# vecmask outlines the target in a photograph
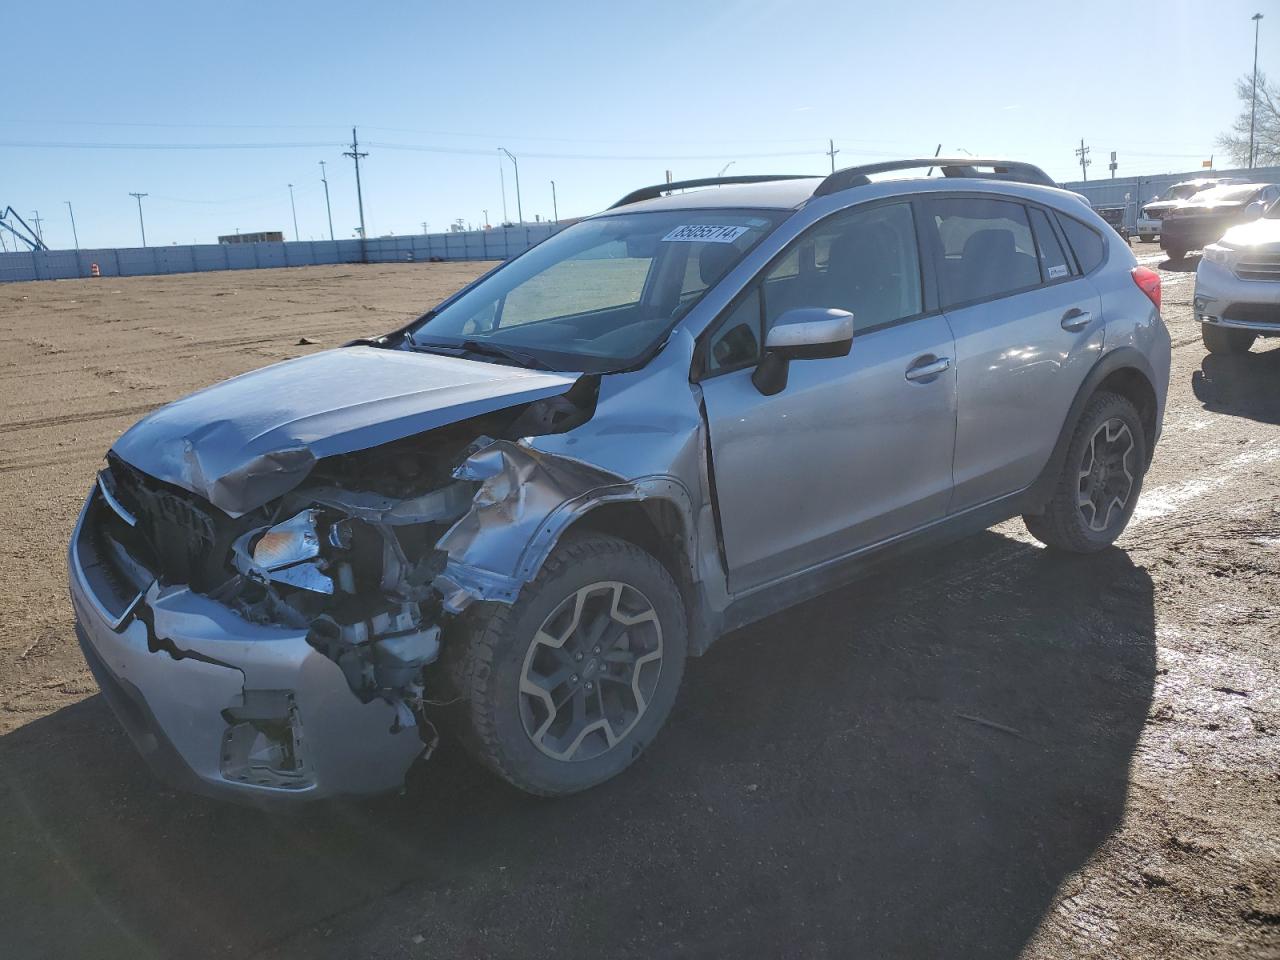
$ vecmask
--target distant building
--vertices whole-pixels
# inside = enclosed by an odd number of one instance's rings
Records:
[[[241,233],[219,236],[218,243],[223,244],[256,243],[263,242],[283,242],[284,238],[282,231],[266,231],[253,233]]]

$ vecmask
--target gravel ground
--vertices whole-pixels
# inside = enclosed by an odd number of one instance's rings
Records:
[[[519,797],[445,746],[406,796],[276,817],[170,792],[153,781],[101,699],[74,643],[63,565],[64,544],[103,450],[140,414],[209,381],[398,324],[484,269],[476,264],[357,266],[0,286],[0,398],[0,619],[0,953],[7,957],[356,957],[698,956],[1265,957],[1280,958],[1280,348],[1264,342],[1245,358],[1207,357],[1190,314],[1193,262],[1163,266],[1165,315],[1174,335],[1174,363],[1165,431],[1135,519],[1116,549],[1092,558],[1057,557],[1038,548],[1013,521],[728,637],[691,666],[669,728],[627,775],[583,796],[548,802]],[[1145,263],[1162,263],[1154,246],[1136,245]]]

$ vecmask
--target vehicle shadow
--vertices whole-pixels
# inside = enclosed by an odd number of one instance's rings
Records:
[[[0,922],[8,957],[285,956],[669,956],[1017,956],[1044,918],[1056,890],[1107,838],[1123,818],[1129,766],[1151,702],[1156,661],[1151,578],[1117,548],[1092,557],[1063,557],[989,531],[727,637],[689,667],[681,702],[667,729],[631,771],[601,788],[565,800],[541,801],[518,795],[446,748],[407,797],[274,816],[165,791],[153,782],[98,696],[0,737]]]
[[[1180,260],[1175,260],[1168,258],[1158,264],[1160,270],[1179,273],[1195,273],[1202,256],[1198,254],[1188,254]]]
[[[1280,351],[1277,347],[1266,348],[1277,341],[1259,338],[1250,352],[1238,355],[1206,354],[1199,368],[1191,373],[1191,391],[1207,411],[1246,418],[1269,424],[1280,424]]]

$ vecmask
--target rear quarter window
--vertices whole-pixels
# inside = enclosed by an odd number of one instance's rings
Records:
[[[1101,264],[1105,256],[1105,241],[1097,231],[1070,216],[1059,214],[1059,222],[1068,241],[1074,252],[1082,273],[1089,273]]]

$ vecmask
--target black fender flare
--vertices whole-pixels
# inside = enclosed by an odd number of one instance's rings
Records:
[[[1120,370],[1131,369],[1142,375],[1154,393],[1156,379],[1150,363],[1146,356],[1134,347],[1122,346],[1104,354],[1094,365],[1081,383],[1060,429],[1057,442],[1042,472],[1024,494],[1024,512],[1039,512],[1050,497],[1063,467],[1068,449],[1077,424],[1087,403],[1105,379]],[[1148,460],[1151,455],[1155,437],[1148,437]]]

